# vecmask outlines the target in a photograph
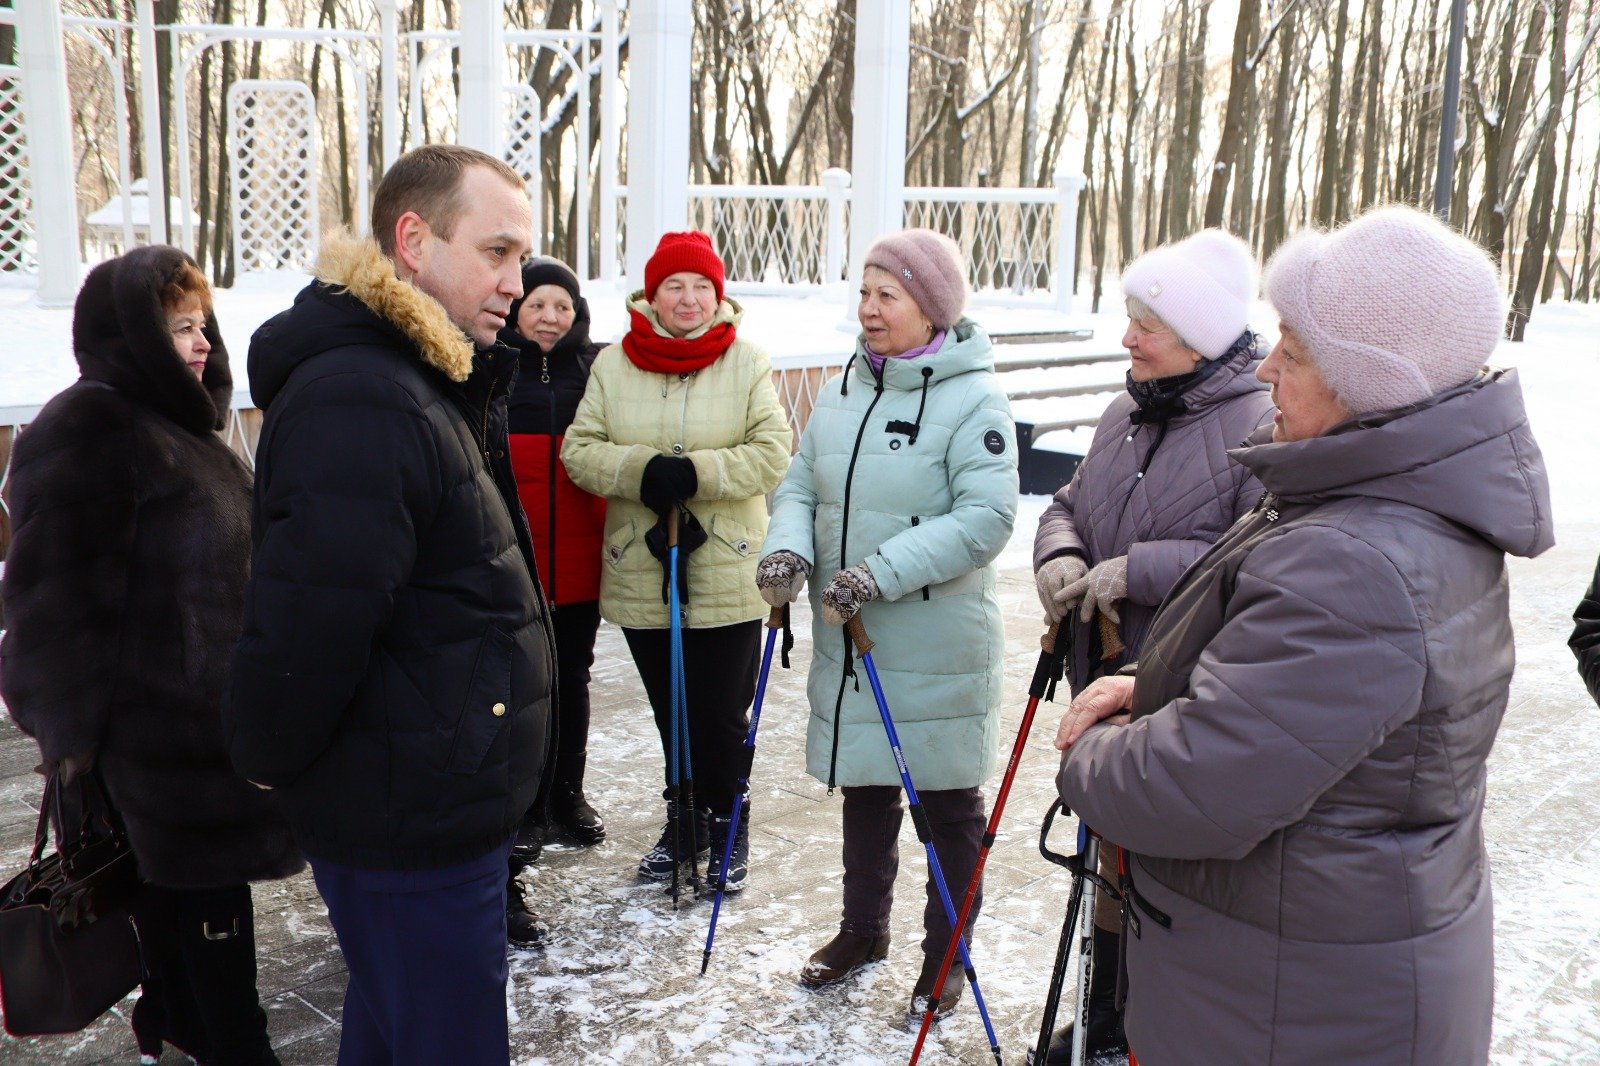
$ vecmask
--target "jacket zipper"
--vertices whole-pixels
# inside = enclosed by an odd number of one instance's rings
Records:
[[[853,477],[861,445],[870,416],[884,393],[881,378],[877,383],[874,396],[862,417],[847,469],[841,519],[841,539],[839,569],[847,567],[848,528]],[[853,643],[847,631],[842,633],[844,652],[844,666],[836,699],[827,794],[832,795],[836,786],[837,757],[839,748],[842,706],[847,678],[854,676],[853,657]],[[842,381],[841,394],[847,384]]]

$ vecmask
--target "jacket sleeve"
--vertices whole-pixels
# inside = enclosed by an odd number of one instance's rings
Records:
[[[350,395],[346,377],[309,382],[272,432],[268,465],[258,472],[255,548],[242,637],[237,649],[223,723],[230,756],[242,777],[272,787],[292,782],[327,749],[368,670],[373,649],[389,619],[397,591],[411,579],[419,538],[433,524],[442,483],[437,440],[426,416],[400,387],[362,376],[361,395]]]
[[[1081,461],[1071,480],[1057,491],[1041,516],[1034,540],[1033,567],[1036,572],[1047,560],[1068,554],[1076,554],[1087,560],[1087,551],[1076,529],[1072,515],[1074,499],[1079,487],[1079,479],[1084,465]]]
[[[0,688],[8,711],[22,731],[35,738],[45,760],[99,751],[117,693],[128,614],[129,579],[139,515],[138,481],[124,434],[57,434],[54,427],[35,426],[19,437],[7,491],[14,531],[3,586],[6,633]],[[49,444],[42,453],[31,446]]]
[[[891,601],[923,586],[943,583],[989,564],[1005,549],[1015,520],[1019,486],[1014,423],[1005,396],[995,386],[954,428],[945,451],[952,505],[950,511],[913,526],[884,541],[865,561],[884,599]],[[1000,452],[990,450],[991,434],[999,434]]]
[[[1580,673],[1593,699],[1600,704],[1600,564],[1597,564],[1595,578],[1574,614],[1575,626],[1568,644],[1578,659]]]
[[[1062,799],[1105,838],[1143,854],[1180,859],[1240,859],[1275,831],[1300,821],[1320,797],[1418,712],[1426,673],[1421,625],[1402,577],[1380,552],[1345,532],[1327,527],[1305,527],[1268,539],[1255,548],[1241,569],[1222,627],[1203,651],[1188,681],[1188,694],[1127,726],[1096,725],[1065,754],[1057,780]]]
[[[623,358],[620,347],[614,346],[603,351],[597,359],[573,420],[564,437],[560,456],[570,478],[580,488],[594,495],[639,501],[644,467],[660,452],[644,445],[621,445],[611,441],[607,423],[608,409],[607,387],[608,365],[614,357]]]
[[[762,354],[752,361],[755,365],[745,406],[743,440],[729,447],[691,451],[686,456],[694,463],[698,484],[693,500],[747,499],[764,495],[774,490],[784,478],[794,440],[793,430],[773,385],[770,361]]]
[[[816,423],[815,411],[801,437],[800,447],[790,463],[786,474],[774,495],[768,531],[762,550],[763,557],[781,550],[792,551],[816,569],[815,544],[815,516],[818,500],[814,479],[815,444],[813,431]]]

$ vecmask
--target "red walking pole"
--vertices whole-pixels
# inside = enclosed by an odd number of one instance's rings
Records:
[[[988,855],[992,847],[1040,699],[1053,698],[1055,682],[1061,678],[1064,649],[1058,650],[1059,623],[1052,623],[1041,638],[1041,651],[1029,691],[1029,698],[995,803],[982,841],[982,845],[959,912],[959,917],[952,927],[952,937],[946,949],[910,1059],[910,1066],[916,1066],[928,1033],[935,1018],[941,994],[976,897]]]

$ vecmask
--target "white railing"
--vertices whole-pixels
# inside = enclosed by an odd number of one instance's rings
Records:
[[[931,228],[950,235],[961,246],[968,265],[970,286],[985,302],[1035,302],[1046,293],[1056,309],[1070,311],[1078,197],[1086,182],[1076,174],[1060,174],[1051,188],[909,187],[903,190],[905,225]],[[773,293],[819,288],[847,280],[851,175],[840,168],[825,170],[822,184],[805,186],[690,185],[688,226],[709,233],[726,266],[728,287],[740,293]],[[617,188],[618,261],[625,246],[625,187]]]

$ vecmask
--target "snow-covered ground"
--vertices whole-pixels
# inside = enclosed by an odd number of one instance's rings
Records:
[[[793,980],[808,954],[832,935],[839,907],[838,801],[803,773],[805,628],[801,618],[794,673],[773,672],[755,767],[751,888],[725,905],[710,974],[697,977],[709,907],[687,903],[676,916],[658,888],[635,881],[632,868],[659,828],[659,750],[644,698],[618,631],[603,626],[594,683],[590,794],[612,831],[598,849],[552,848],[531,875],[537,905],[557,931],[547,951],[512,956],[513,1057],[519,1064],[591,1061],[892,1063],[907,1058],[913,1037],[902,1026],[904,1003],[917,970],[924,863],[909,829],[905,834],[891,957],[837,988],[810,993]],[[1553,305],[1536,310],[1526,344],[1501,346],[1497,362],[1519,367],[1534,428],[1552,476],[1558,545],[1541,559],[1510,564],[1519,662],[1508,715],[1492,758],[1486,829],[1494,871],[1498,943],[1495,1066],[1600,1065],[1600,712],[1586,697],[1565,644],[1572,613],[1600,553],[1600,480],[1594,398],[1600,391],[1600,308]],[[1037,826],[1049,800],[1054,754],[1047,743],[1058,709],[1045,707],[1026,752],[989,873],[973,954],[1007,1061],[1019,1063],[1036,1027],[1065,900],[1066,878],[1037,855]],[[257,889],[262,988],[285,1063],[327,1063],[334,1059],[344,969],[309,877]],[[38,404],[73,379],[68,312],[38,310],[25,290],[0,288],[0,323],[9,342],[0,356],[0,407]],[[1015,734],[1037,648],[1038,611],[1027,570],[1027,550],[1044,498],[1027,498],[1003,561],[1002,600],[1008,623],[1006,742]],[[793,300],[748,298],[743,334],[767,345],[779,359],[848,350],[843,298]],[[0,723],[0,870],[24,861],[38,790],[31,742]],[[132,1061],[126,1022],[112,1016],[78,1036],[42,1041],[0,1041],[0,1063]],[[239,364],[254,325],[283,306],[303,278],[255,278],[217,298],[224,332]],[[955,1017],[939,1025],[926,1061],[991,1062],[969,991]],[[993,329],[1040,328],[1061,320],[1047,312],[978,307],[973,315]],[[1030,402],[1029,419],[1092,415],[1107,397]],[[613,336],[625,321],[617,293],[595,291],[596,337]],[[1098,331],[1083,349],[1115,351],[1123,319],[1108,315],[1072,319]],[[1049,384],[1110,380],[1119,367],[1026,372]],[[1264,306],[1257,325],[1273,325]]]

